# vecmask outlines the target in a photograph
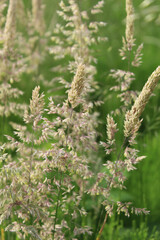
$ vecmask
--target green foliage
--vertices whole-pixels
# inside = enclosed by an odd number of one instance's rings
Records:
[[[134,220],[132,223],[132,227],[128,229],[124,227],[122,221],[114,220],[116,219],[112,218],[109,224],[107,224],[104,230],[103,237],[102,239],[117,240],[159,240],[160,238],[160,233],[156,228],[156,227],[151,230],[149,228],[145,222],[142,222],[139,227],[136,227],[136,223]]]
[[[135,33],[137,46],[144,42],[143,59],[143,64],[137,69],[121,59],[118,55],[119,48],[123,50],[121,56],[128,54],[127,40],[122,47],[122,37],[125,31],[125,1],[106,0],[102,10],[96,6],[97,0],[89,1],[85,0],[79,1],[65,0],[66,10],[61,1],[62,12],[57,13],[59,1],[44,0],[45,8],[40,4],[39,18],[34,17],[33,5],[36,1],[25,1],[19,2],[16,18],[10,21],[11,27],[8,36],[9,42],[5,41],[3,34],[9,27],[5,26],[9,2],[17,2],[2,0],[0,8],[0,33],[2,37],[0,41],[1,72],[0,76],[1,114],[0,118],[1,128],[1,142],[6,144],[2,149],[0,159],[1,163],[0,218],[3,222],[1,226],[1,240],[64,239],[92,240],[96,238],[105,218],[105,206],[108,217],[100,239],[117,240],[160,240],[160,234],[153,225],[158,225],[160,215],[159,176],[160,163],[159,159],[160,153],[159,146],[160,136],[158,132],[160,124],[158,102],[159,104],[158,90],[143,114],[144,119],[137,140],[140,153],[148,157],[137,166],[138,171],[130,172],[141,159],[134,147],[128,149],[131,143],[129,138],[123,142],[123,126],[125,115],[121,107],[123,101],[125,106],[125,111],[131,107],[137,95],[136,91],[141,89],[149,75],[156,68],[159,61],[159,54],[160,46],[159,42],[160,34],[159,30],[160,20],[159,14],[160,8],[159,0],[140,0],[134,1],[135,15]],[[127,81],[133,74],[126,75],[126,71],[134,72],[135,81],[129,83],[129,87],[134,91],[128,103],[117,97],[121,92],[120,84],[126,81],[118,83],[109,74],[111,69],[122,69]],[[123,212],[129,217],[130,211],[130,201],[139,208],[131,211],[139,212],[142,207],[151,211],[147,217],[149,224],[144,223],[145,217],[137,218],[133,216],[128,219],[121,214],[116,218],[116,202],[118,206],[118,213]],[[39,84],[46,95],[39,95],[46,101],[42,105],[35,100],[40,96],[35,94],[30,102],[31,117],[27,111],[32,90]],[[82,80],[90,79],[86,85],[75,82],[79,75],[77,68],[85,63],[85,70],[80,78]],[[107,113],[114,113],[117,108],[121,114],[108,119],[106,134],[105,129]],[[120,88],[118,93],[109,91],[116,83]],[[72,91],[72,104],[67,100],[68,92],[71,87]],[[99,139],[106,150],[107,157],[102,149],[98,150]],[[125,178],[130,179],[127,183],[127,189],[123,189]],[[7,52],[3,55],[4,45],[8,46]],[[107,35],[108,41],[100,42],[100,37],[105,39]],[[136,50],[134,42],[131,41],[132,48]],[[91,14],[98,9],[100,14]],[[9,136],[10,144],[6,139],[5,134]],[[24,126],[22,115],[28,127]],[[54,53],[55,60],[49,52]],[[134,58],[134,50],[130,56]],[[134,155],[135,161],[130,163]],[[13,30],[16,24],[17,30]],[[71,85],[73,78],[75,83]],[[8,231],[15,231],[17,234]],[[103,22],[107,22],[107,27]]]
[[[140,151],[144,153],[147,157],[139,166],[139,172],[134,172],[129,178],[127,188],[130,188],[130,192],[134,201],[138,206],[142,206],[142,205],[150,209],[151,213],[148,217],[150,221],[155,223],[158,221],[160,212],[160,208],[159,204],[160,198],[159,194],[157,194],[159,191],[159,183],[160,179],[159,172],[158,170],[160,166],[159,159],[160,150],[159,147],[160,135],[158,134],[154,136],[150,135],[139,140],[140,144]]]

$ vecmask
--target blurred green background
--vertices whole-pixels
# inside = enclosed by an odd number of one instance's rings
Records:
[[[151,211],[147,217],[143,216],[139,217],[131,216],[131,218],[127,218],[123,216],[115,217],[108,221],[105,227],[102,239],[112,240],[121,239],[160,239],[160,235],[156,230],[160,230],[160,141],[160,83],[155,92],[155,96],[152,96],[143,114],[143,121],[137,141],[137,147],[142,155],[148,156],[137,166],[137,171],[132,172],[128,175],[127,188],[127,194],[123,191],[119,198],[128,201],[133,201],[136,207],[146,208]],[[102,122],[99,128],[100,133],[105,133],[106,116],[110,111],[116,109],[119,105],[119,99],[112,95],[112,99],[108,97],[109,89],[114,84],[114,80],[109,75],[111,69],[119,69],[126,70],[127,66],[121,59],[119,55],[119,50],[122,46],[122,38],[125,32],[125,0],[105,0],[104,12],[91,21],[97,19],[101,21],[107,22],[107,26],[101,29],[100,35],[108,37],[108,41],[100,44],[95,48],[95,55],[98,60],[97,67],[97,72],[96,79],[104,93],[97,92],[97,98],[105,102],[99,109]],[[135,16],[135,36],[137,45],[144,43],[142,62],[141,67],[132,69],[136,76],[136,80],[132,83],[132,89],[140,91],[150,75],[160,63],[160,0],[134,0]],[[59,20],[56,13],[58,6],[59,0],[45,0],[45,19],[48,30],[52,31]],[[51,55],[47,54],[45,59],[39,68],[38,75],[43,73],[46,79],[51,80],[55,74],[50,69],[56,65]],[[32,89],[36,84],[36,82],[27,82],[28,76],[23,76],[24,80],[21,84],[22,90],[25,90],[24,99],[28,103],[31,96]],[[95,0],[77,0],[81,8],[87,10],[91,8],[97,1]],[[24,0],[26,8],[30,8],[30,1]],[[104,153],[103,156],[103,161],[106,161]],[[11,239],[10,236],[5,239]]]

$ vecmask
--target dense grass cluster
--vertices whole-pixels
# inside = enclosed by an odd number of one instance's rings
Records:
[[[110,36],[105,36],[107,25],[101,18],[105,4],[104,0],[95,1],[85,9],[83,3],[75,0],[68,0],[60,1],[56,11],[50,19],[46,16],[49,12],[49,3],[41,0],[34,0],[30,2],[15,0],[1,0],[0,11],[0,32],[1,36],[0,55],[0,115],[1,127],[0,164],[0,214],[1,240],[11,239],[20,240],[24,239],[55,240],[70,239],[74,240],[89,239],[95,240],[106,239],[146,239],[150,238],[156,240],[160,237],[157,231],[150,232],[147,224],[141,223],[138,230],[133,223],[131,231],[126,231],[121,221],[124,216],[140,215],[145,216],[151,212],[145,206],[136,206],[126,187],[126,181],[130,176],[130,172],[137,169],[136,165],[146,156],[140,156],[137,144],[139,130],[142,124],[141,116],[160,79],[160,67],[156,67],[148,79],[140,92],[132,89],[133,83],[137,81],[136,75],[141,66],[143,44],[137,45],[135,30],[135,24],[136,14],[132,0],[126,0],[124,11],[126,15],[125,32],[119,52],[122,66],[117,69],[110,69],[109,78],[113,83],[104,91],[97,80],[103,75],[97,66],[99,60],[97,52],[105,45]],[[106,98],[109,102],[110,107],[105,109],[106,123],[106,133],[99,127],[103,124],[101,114]],[[115,97],[120,100],[117,106],[112,105],[112,101]],[[141,7],[146,7],[151,4],[145,5],[145,0]]]

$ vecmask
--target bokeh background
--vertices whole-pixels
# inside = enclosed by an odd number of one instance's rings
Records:
[[[137,166],[137,171],[131,172],[128,176],[127,187],[127,191],[115,194],[115,198],[117,197],[124,201],[133,201],[136,207],[147,208],[151,213],[147,216],[142,216],[138,217],[132,216],[129,218],[122,216],[115,216],[106,223],[102,239],[116,240],[117,239],[160,239],[160,149],[160,83],[149,102],[143,114],[143,121],[137,141],[137,147],[142,155],[148,156]],[[97,99],[104,101],[104,104],[99,108],[101,123],[98,130],[104,135],[101,140],[105,140],[105,134],[106,116],[112,110],[117,109],[120,103],[115,94],[109,95],[109,88],[114,85],[114,81],[109,75],[111,69],[121,69],[125,70],[127,66],[121,59],[119,55],[119,50],[122,46],[122,38],[125,32],[125,0],[105,0],[105,4],[102,15],[94,17],[101,21],[107,22],[107,27],[100,29],[100,35],[108,38],[108,42],[102,43],[95,47],[95,55],[98,60],[96,80],[98,81],[100,88],[97,93]],[[132,89],[140,91],[150,75],[160,63],[160,0],[134,0],[135,18],[135,36],[137,45],[144,43],[142,62],[141,66],[133,70],[137,79],[132,83]],[[45,19],[48,30],[52,32],[57,22],[61,21],[56,13],[58,6],[59,0],[45,0]],[[37,76],[43,73],[47,80],[51,80],[55,74],[51,70],[55,64],[52,56],[48,53],[45,59],[38,69]],[[28,76],[23,76],[23,80],[20,84],[25,93],[23,97],[25,102],[29,102],[32,90],[37,83],[34,81],[28,81]],[[77,0],[81,8],[86,10],[91,8],[97,1],[95,0]],[[24,0],[26,9],[31,8],[31,1]],[[105,163],[106,157],[102,151],[101,156]],[[92,213],[89,213],[90,218],[92,218]],[[11,236],[5,237],[10,240]],[[88,211],[90,211],[89,206],[88,202]],[[91,219],[87,221],[93,221]]]

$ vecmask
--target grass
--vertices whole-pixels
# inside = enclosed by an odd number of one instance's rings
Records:
[[[133,201],[135,206],[140,207],[145,207],[150,210],[150,214],[147,218],[143,217],[140,218],[132,217],[128,220],[121,215],[117,217],[116,215],[108,221],[103,231],[102,240],[156,240],[160,239],[160,234],[158,228],[160,213],[160,201],[159,188],[160,176],[159,174],[160,164],[159,160],[160,152],[159,144],[160,140],[159,128],[160,122],[158,113],[158,108],[152,108],[159,103],[158,89],[155,97],[151,99],[150,104],[146,109],[140,137],[138,139],[139,152],[148,157],[143,162],[138,165],[138,170],[129,175],[128,174],[127,193],[125,191],[121,193],[115,191],[112,193],[114,198],[126,201]],[[98,71],[96,78],[100,86],[104,90],[100,93],[99,89],[95,98],[100,98],[100,100],[105,100],[104,104],[97,109],[100,113],[101,124],[98,128],[102,135],[105,130],[105,123],[106,113],[120,105],[115,95],[106,95],[110,86],[112,85],[112,79],[108,77],[110,69],[115,68],[121,69],[126,67],[125,63],[118,56],[118,51],[122,44],[121,39],[124,34],[125,25],[124,22],[125,14],[124,7],[125,1],[119,1],[107,0],[105,6],[99,20],[108,22],[107,28],[101,30],[101,34],[108,37],[108,42],[99,45],[95,52],[98,59],[97,67]],[[140,90],[151,72],[156,68],[159,63],[159,57],[160,45],[158,43],[160,36],[157,12],[154,19],[148,23],[144,15],[144,11],[139,4],[143,1],[137,0],[135,7],[137,16],[135,29],[138,43],[144,42],[143,59],[143,63],[139,69],[135,71],[137,81],[133,81],[132,88],[135,90]],[[58,7],[58,2],[52,3],[48,0],[46,2],[45,16],[47,27],[51,21],[49,28],[52,31],[55,26],[55,23],[59,20],[56,15],[56,10]],[[46,79],[50,80],[54,77],[54,73],[50,70],[55,63],[51,56],[47,53],[45,60],[39,67],[37,75],[43,73]],[[94,205],[93,201],[85,196],[83,201],[87,207],[89,217],[86,222],[82,217],[81,221],[83,225],[87,224],[96,228],[97,220],[97,210],[92,211],[90,205]],[[22,99],[28,103],[31,96],[31,92],[36,83],[29,80],[29,76],[24,74],[22,78],[22,82],[17,84],[25,91]],[[4,233],[4,227],[1,225],[1,240],[19,240],[15,234],[9,233]],[[93,2],[83,0],[81,4],[82,9],[89,10]],[[7,122],[20,119],[12,116]],[[9,126],[6,133],[10,135],[12,130]],[[152,1],[160,9],[159,1]],[[105,155],[101,152],[101,157],[105,163]],[[90,238],[80,236],[79,240]],[[53,95],[52,93],[47,93],[46,100],[48,96]],[[152,15],[152,9],[148,8],[148,10]],[[28,2],[24,1],[27,7]],[[124,128],[121,124],[120,129]],[[96,20],[96,17],[91,20]],[[118,116],[116,121],[119,121]],[[96,201],[97,205],[100,202]]]

